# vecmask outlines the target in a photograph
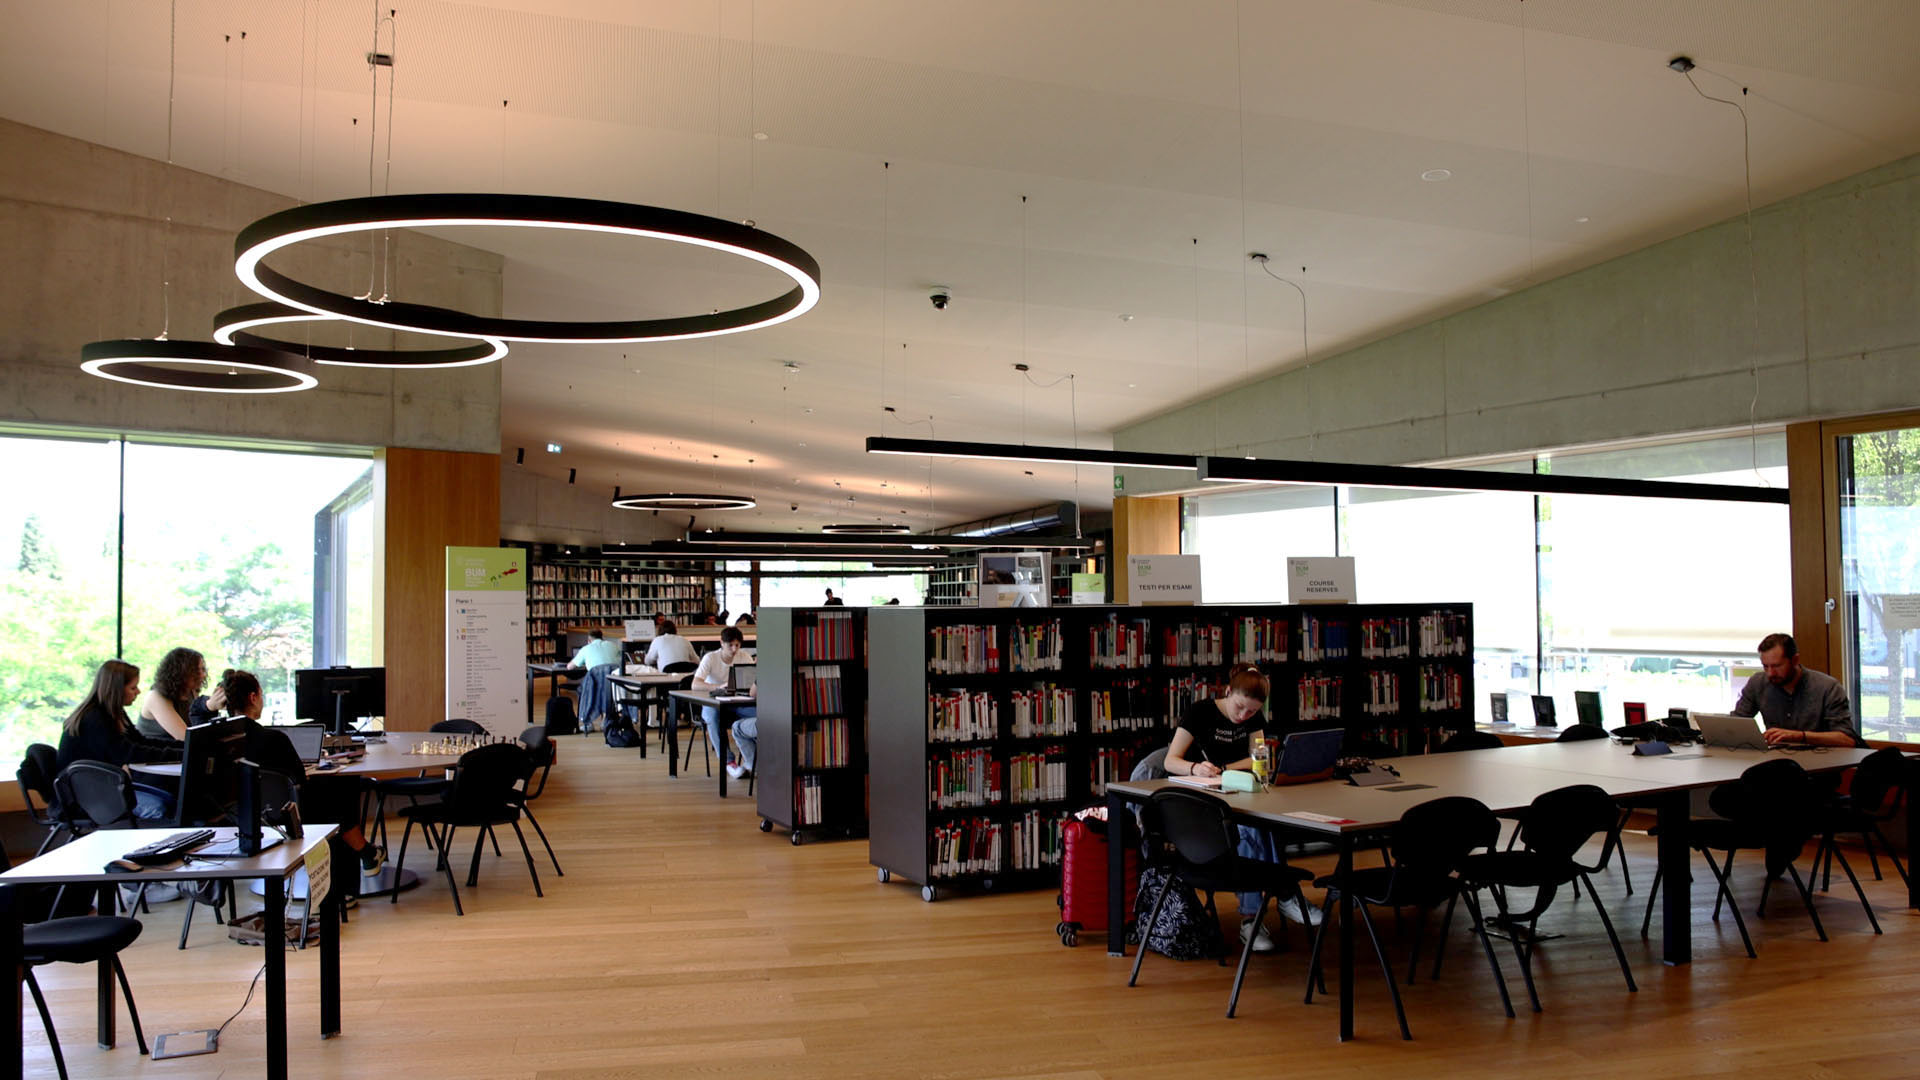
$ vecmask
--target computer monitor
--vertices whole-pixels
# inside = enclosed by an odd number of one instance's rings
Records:
[[[244,718],[226,718],[188,728],[184,742],[176,808],[176,825],[217,821],[231,816],[240,802],[238,763],[246,756],[247,722]]]
[[[342,667],[300,669],[295,672],[295,718],[325,721],[331,734],[344,735],[350,726],[362,718],[385,714],[385,669],[381,667],[356,668]]]

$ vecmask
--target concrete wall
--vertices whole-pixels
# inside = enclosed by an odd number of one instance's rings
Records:
[[[323,367],[318,389],[281,395],[225,395],[140,388],[96,378],[78,370],[79,348],[90,340],[157,336],[163,327],[162,270],[171,278],[170,326],[172,338],[210,340],[212,316],[224,308],[257,300],[232,273],[234,235],[244,224],[293,204],[292,199],[10,122],[0,121],[0,418],[152,432],[184,432],[297,441],[492,453],[499,450],[500,382],[498,365],[424,372]],[[397,237],[397,274],[407,299],[496,315],[501,309],[502,259],[491,253],[414,234]],[[287,253],[275,266],[333,289],[367,281],[368,252],[342,243],[315,243]]]
[[[1912,157],[1758,210],[1753,222],[1759,317],[1756,329],[1744,219],[1736,218],[1118,430],[1116,448],[1185,453],[1221,445],[1223,453],[1377,463],[1433,461],[1748,425],[1754,393],[1750,365],[1758,366],[1758,399],[1752,414],[1761,424],[1894,410],[1920,405],[1920,157]],[[1125,470],[1126,492],[1140,494],[1192,486],[1191,477],[1159,471]]]
[[[501,455],[501,537],[506,539],[581,545],[646,542],[650,540],[682,537],[689,515],[685,512],[660,512],[618,510],[611,507],[611,493],[601,486],[590,489],[545,476],[514,464],[510,453]]]

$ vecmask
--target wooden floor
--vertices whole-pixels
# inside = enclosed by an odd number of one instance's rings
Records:
[[[538,809],[568,874],[556,879],[538,849],[547,896],[536,900],[517,850],[483,858],[480,887],[462,892],[467,914],[456,919],[441,878],[389,905],[364,904],[343,933],[344,1035],[318,1040],[314,951],[289,958],[293,1076],[577,1080],[617,1077],[1010,1077],[1093,1078],[1398,1075],[1402,1076],[1864,1078],[1920,1076],[1920,1038],[1908,1012],[1920,987],[1920,922],[1900,908],[1899,881],[1866,882],[1887,934],[1875,939],[1845,885],[1819,902],[1833,941],[1820,944],[1790,894],[1777,890],[1766,919],[1750,919],[1761,956],[1747,960],[1729,918],[1716,926],[1698,906],[1695,965],[1665,969],[1637,932],[1653,851],[1643,837],[1631,849],[1637,893],[1625,898],[1617,871],[1601,883],[1606,902],[1624,931],[1641,992],[1628,995],[1588,902],[1560,903],[1546,926],[1569,935],[1542,947],[1537,964],[1545,1013],[1502,1015],[1482,956],[1456,925],[1443,980],[1407,989],[1415,1042],[1400,1041],[1377,969],[1362,950],[1357,1042],[1336,1042],[1334,1003],[1301,1004],[1305,949],[1255,959],[1237,1020],[1223,1019],[1230,969],[1149,955],[1138,988],[1126,988],[1127,962],[1108,958],[1098,942],[1068,950],[1057,940],[1052,892],[923,900],[912,884],[878,884],[861,840],[790,845],[784,833],[763,834],[744,789],[722,804],[695,757],[694,776],[668,780],[661,757],[607,749],[597,737],[561,739],[561,759]],[[179,903],[160,905],[125,960],[148,1034],[216,1026],[239,1006],[262,955],[226,941],[222,927],[197,924],[189,950],[175,951]],[[93,971],[69,966],[41,970],[74,1077],[259,1077],[264,1069],[260,996],[227,1029],[218,1055],[153,1063],[138,1055],[123,1017],[120,1048],[102,1052],[92,1040]],[[29,1076],[54,1075],[32,1006],[26,1020]],[[1749,911],[1759,887],[1750,870],[1740,877]],[[1524,995],[1510,953],[1503,957],[1516,995]],[[417,844],[409,864],[431,869]]]

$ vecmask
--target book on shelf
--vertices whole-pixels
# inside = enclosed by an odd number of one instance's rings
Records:
[[[934,743],[966,742],[995,739],[1000,735],[998,701],[989,691],[929,691],[928,698],[928,741]]]
[[[976,817],[933,825],[929,833],[929,876],[935,879],[998,872],[1002,866],[1002,851],[1003,823]]]
[[[795,782],[795,810],[796,826],[820,825],[824,820],[824,810],[823,785],[819,776],[802,777]]]
[[[986,747],[975,749],[943,751],[930,756],[928,763],[929,781],[928,788],[930,808],[941,809],[998,805],[1003,801],[1003,766]]]
[[[1224,684],[1195,674],[1169,680],[1165,689],[1166,721],[1169,728],[1177,725],[1191,706],[1197,702],[1218,697],[1224,693]]]
[[[842,674],[839,665],[809,665],[795,667],[793,711],[798,715],[817,715],[843,712],[845,708]]]
[[[988,625],[965,624],[934,627],[929,630],[930,644],[929,672],[942,675],[987,674],[1001,672],[1000,655],[995,627]]]
[[[1090,731],[1095,734],[1156,729],[1163,725],[1163,718],[1155,708],[1155,696],[1147,689],[1144,680],[1128,679],[1089,693]]]
[[[1363,713],[1370,716],[1397,715],[1400,711],[1400,683],[1398,672],[1380,669],[1368,670],[1368,699],[1361,709]],[[1425,687],[1423,682],[1422,710],[1426,708]]]
[[[1283,618],[1244,616],[1235,620],[1234,631],[1235,649],[1233,662],[1255,664],[1285,662],[1288,658],[1289,640],[1289,623]]]
[[[1181,622],[1178,626],[1166,627],[1163,633],[1162,662],[1165,666],[1191,667],[1196,666],[1216,666],[1224,663],[1224,634],[1222,626]]]
[[[1420,669],[1420,687],[1419,712],[1455,711],[1465,707],[1465,675],[1457,668],[1439,665],[1423,665]],[[1500,695],[1495,723],[1506,722],[1506,703],[1504,695]]]
[[[1014,870],[1042,869],[1060,865],[1063,855],[1063,828],[1069,815],[1064,813],[1054,814],[1030,810],[1010,821],[1008,838],[1011,855],[1010,862]]]
[[[1144,752],[1138,748],[1107,747],[1093,750],[1090,756],[1089,768],[1090,792],[1095,796],[1104,795],[1108,784],[1127,780]]]
[[[1345,659],[1348,654],[1348,625],[1344,619],[1331,619],[1309,614],[1302,617],[1302,644],[1300,652],[1302,660],[1313,662]]]
[[[1360,626],[1360,656],[1364,659],[1388,659],[1403,658],[1411,655],[1412,644],[1409,620],[1404,617],[1377,617],[1362,620]]]
[[[1073,689],[1049,684],[1026,690],[1015,690],[1010,693],[1012,716],[1012,735],[1016,738],[1069,736],[1075,733],[1075,698]]]
[[[1062,632],[1060,619],[1055,619],[1035,624],[1017,621],[1010,627],[1009,642],[1009,669],[1014,672],[1060,670],[1062,662]]]
[[[847,766],[850,760],[849,729],[846,718],[838,717],[810,722],[803,722],[795,727],[795,764],[802,768],[837,768]]]
[[[1149,664],[1148,646],[1151,624],[1145,617],[1123,621],[1117,614],[1109,614],[1105,620],[1089,628],[1089,661],[1092,668],[1112,670],[1146,668]]]
[[[835,612],[822,612],[797,615],[794,630],[794,660],[849,660],[855,657],[855,639],[852,610]]]
[[[1063,746],[1051,746],[1041,751],[1010,754],[1008,761],[1008,769],[1010,801],[1015,804],[1060,801],[1068,797],[1067,753]]]
[[[1469,619],[1465,614],[1446,611],[1436,611],[1419,617],[1419,655],[1423,657],[1466,656],[1469,638]]]
[[[1298,719],[1303,722],[1326,719],[1338,719],[1341,715],[1342,676],[1322,673],[1301,676],[1298,683]]]

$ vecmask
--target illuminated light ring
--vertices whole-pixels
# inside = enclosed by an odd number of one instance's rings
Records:
[[[221,344],[263,347],[306,356],[321,365],[418,370],[473,366],[497,361],[509,353],[505,342],[497,338],[482,338],[479,344],[446,349],[401,350],[363,349],[311,344],[254,334],[254,328],[283,323],[336,321],[333,316],[310,313],[275,303],[267,302],[239,306],[220,312],[215,318],[214,339]]]
[[[88,343],[81,348],[81,368],[93,376],[138,386],[212,393],[249,394],[289,393],[311,389],[319,384],[307,359],[274,349],[191,341],[123,339]],[[158,366],[163,362],[218,370],[203,373]]]
[[[246,226],[235,239],[236,274],[255,293],[298,309],[383,328],[444,336],[495,338],[510,342],[567,343],[617,343],[691,339],[759,329],[796,318],[818,304],[821,272],[814,257],[789,241],[741,224],[687,212],[608,201],[553,196],[455,193],[366,197],[311,204],[275,213]],[[586,231],[669,241],[734,254],[779,270],[796,286],[776,299],[730,310],[676,318],[598,322],[521,320],[478,316],[427,305],[359,300],[302,283],[265,266],[264,260],[274,252],[305,241],[364,232],[463,226],[514,227]]]
[[[623,496],[612,501],[611,506],[617,509],[640,510],[721,510],[754,508],[758,503],[751,497],[717,494],[677,493],[670,492]]]

